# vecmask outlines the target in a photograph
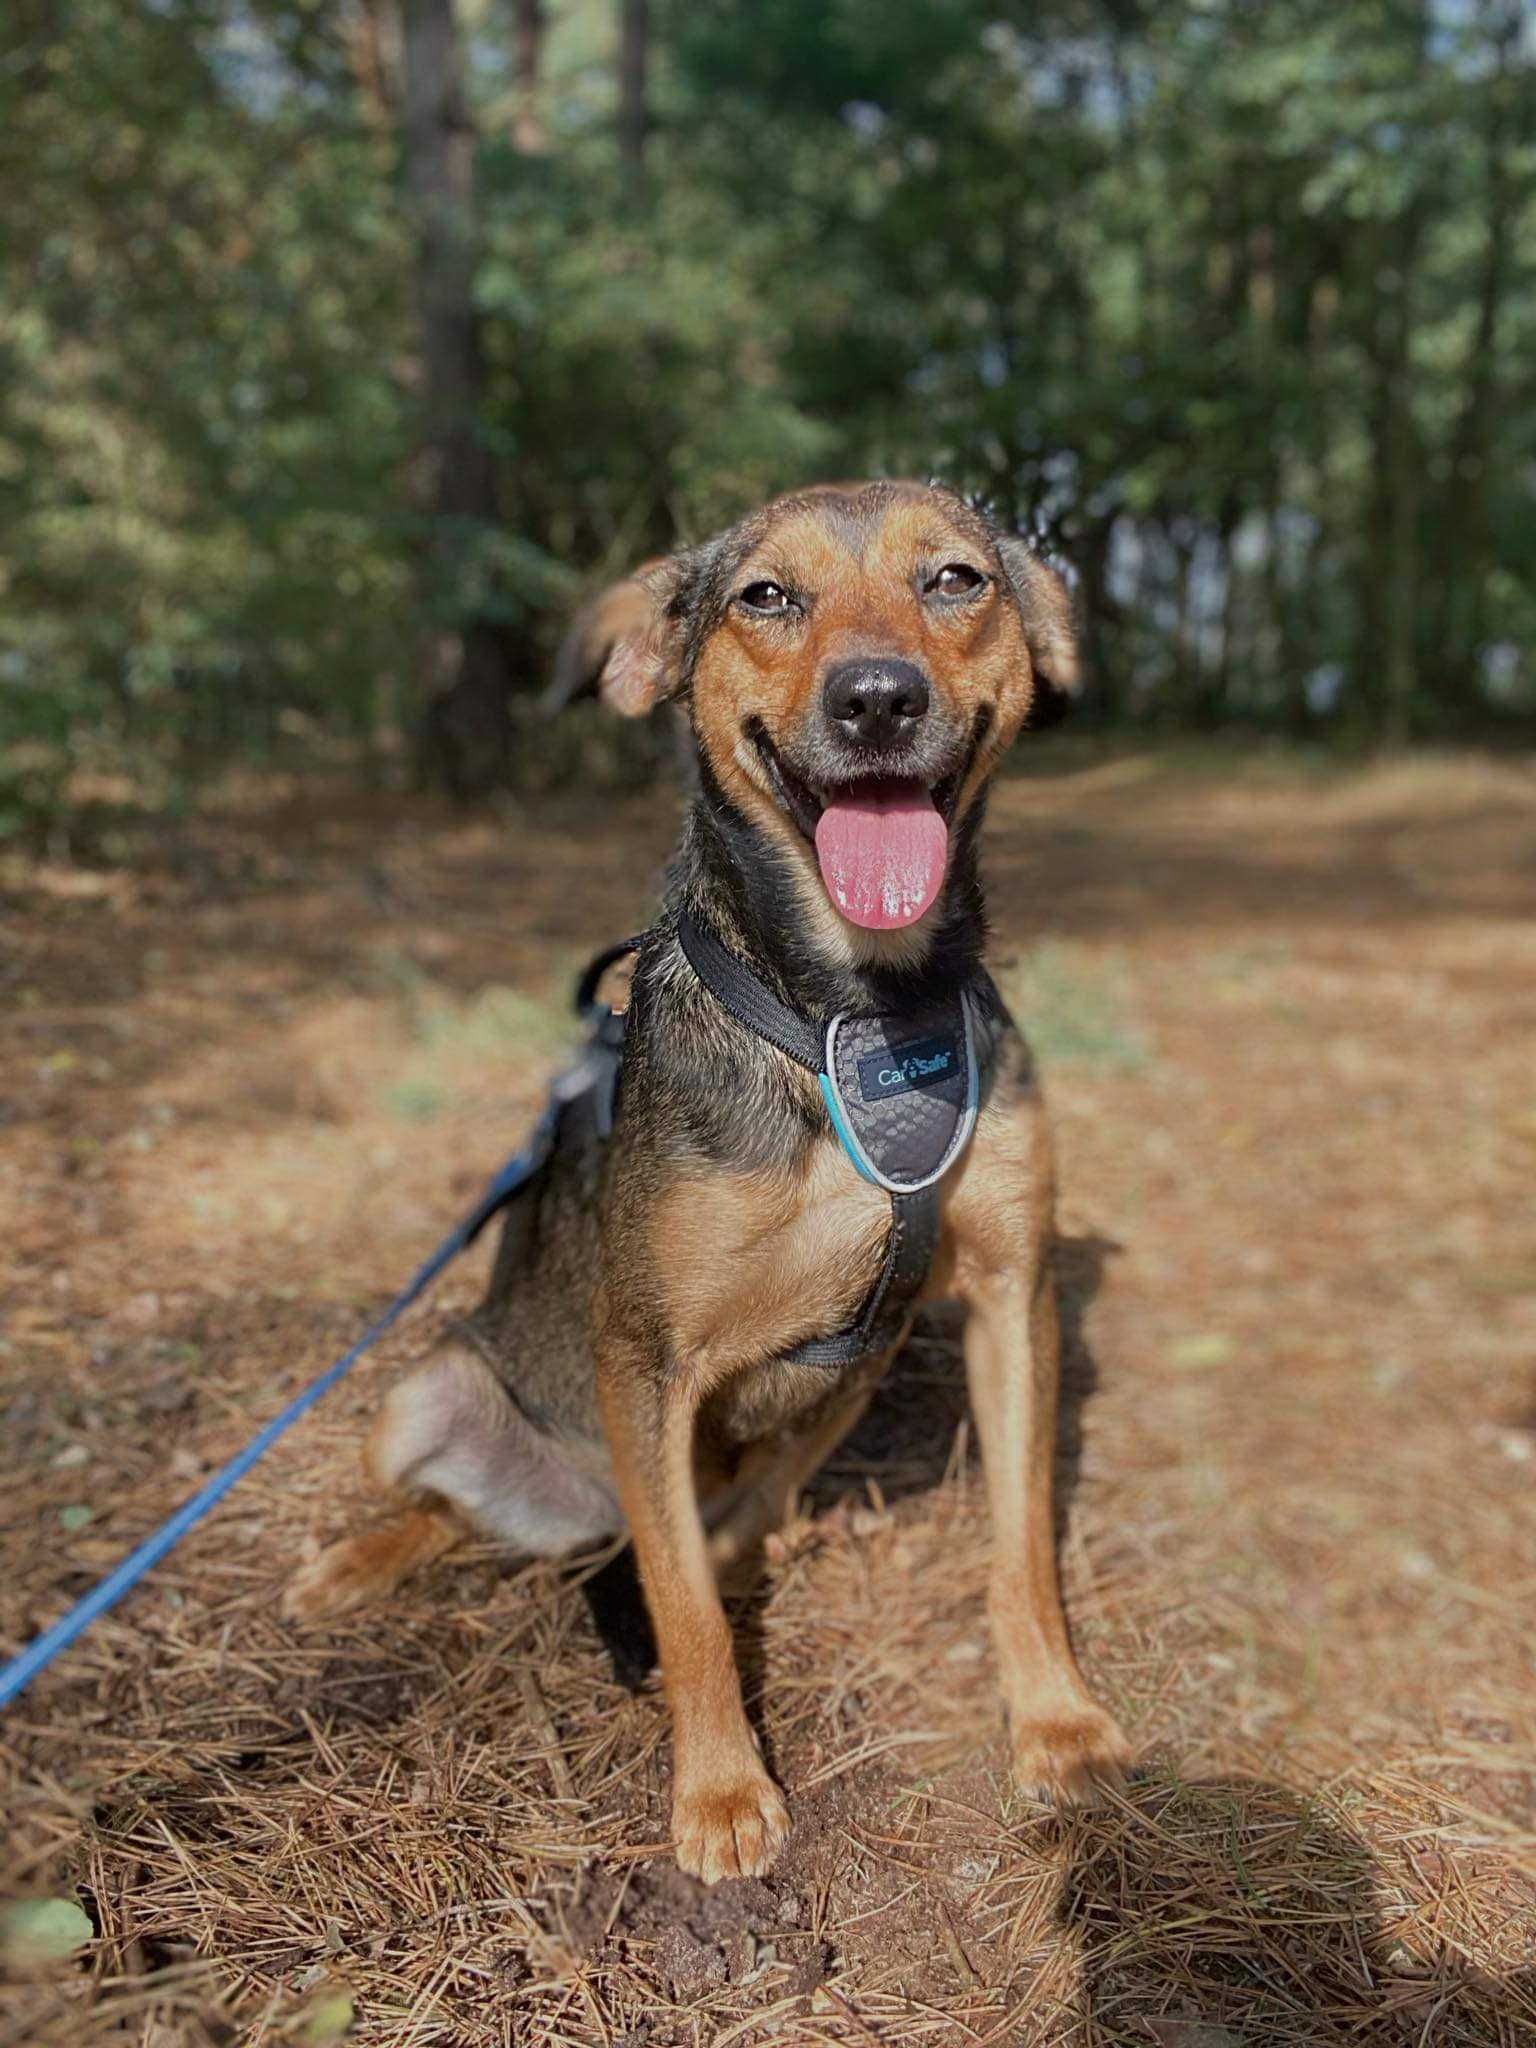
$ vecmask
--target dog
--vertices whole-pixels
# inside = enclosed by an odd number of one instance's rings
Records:
[[[765,1873],[786,1836],[789,1815],[747,1724],[719,1576],[752,1557],[862,1411],[921,1299],[957,1298],[966,1309],[965,1363],[995,1532],[989,1608],[1018,1784],[1055,1802],[1087,1801],[1124,1774],[1128,1745],[1076,1665],[1059,1596],[1051,1498],[1060,1346],[1051,1271],[1054,1162],[1030,1055],[986,976],[978,840],[991,775],[1015,736],[1055,712],[1077,687],[1075,643],[1066,586],[1033,548],[948,491],[909,482],[821,486],[783,497],[708,543],[648,565],[589,610],[563,667],[595,669],[600,696],[629,716],[675,701],[691,728],[698,772],[657,925],[638,944],[612,1131],[573,1107],[542,1177],[508,1210],[484,1303],[385,1399],[365,1457],[374,1480],[405,1498],[396,1520],[330,1547],[291,1584],[288,1612],[322,1618],[389,1588],[471,1528],[531,1554],[559,1555],[628,1533],[653,1626],[674,1742],[672,1832],[678,1864],[704,1881]],[[934,1116],[943,1157],[903,1179],[889,1161]],[[843,1027],[876,1049],[856,1061],[832,1049]],[[827,1019],[826,1074],[810,1072]]]

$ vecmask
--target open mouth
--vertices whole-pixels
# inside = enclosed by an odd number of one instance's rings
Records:
[[[859,777],[816,786],[791,769],[756,719],[747,730],[787,815],[814,847],[824,886],[837,909],[852,922],[873,930],[899,929],[917,921],[938,897],[947,871],[949,824],[967,763],[935,782],[887,775]]]

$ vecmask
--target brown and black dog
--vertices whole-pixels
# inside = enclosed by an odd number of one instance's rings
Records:
[[[862,1411],[891,1351],[840,1376],[784,1361],[787,1351],[849,1323],[880,1270],[892,1205],[849,1164],[812,1075],[734,1019],[689,967],[676,936],[680,913],[705,922],[782,1000],[808,1016],[885,1011],[978,978],[985,931],[976,846],[989,778],[1013,737],[1076,682],[1069,604],[1059,579],[1029,548],[948,492],[909,483],[818,488],[780,499],[713,542],[642,570],[588,614],[602,647],[601,694],[624,713],[679,699],[697,744],[698,779],[658,920],[635,965],[622,1088],[611,1138],[573,1117],[540,1181],[509,1211],[485,1302],[424,1367],[391,1391],[367,1451],[374,1478],[414,1500],[392,1524],[333,1545],[291,1585],[290,1612],[321,1617],[383,1588],[451,1544],[464,1523],[526,1551],[554,1555],[629,1531],[653,1622],[675,1737],[673,1832],[680,1865],[707,1880],[766,1871],[786,1834],[787,1812],[748,1727],[717,1575],[759,1545]],[[1018,1782],[1049,1797],[1080,1799],[1123,1769],[1126,1743],[1078,1672],[1058,1596],[1051,1502],[1059,1343],[1050,1268],[1054,1178],[1049,1134],[1026,1048],[999,1009],[985,1095],[971,1142],[941,1182],[940,1234],[924,1297],[958,1297],[968,1311],[964,1354],[995,1524],[990,1607]]]

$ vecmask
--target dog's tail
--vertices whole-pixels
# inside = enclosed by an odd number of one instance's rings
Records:
[[[654,602],[642,579],[657,566],[660,558],[653,558],[601,593],[577,613],[555,656],[551,680],[540,700],[540,709],[547,715],[555,715],[580,698],[595,691],[610,651],[621,638],[642,633],[649,620]]]

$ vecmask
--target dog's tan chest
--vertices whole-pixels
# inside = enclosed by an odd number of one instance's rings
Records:
[[[852,1319],[876,1277],[889,1223],[889,1200],[880,1189],[860,1179],[831,1136],[816,1144],[806,1167],[797,1173],[709,1171],[675,1182],[652,1213],[652,1248],[676,1355],[714,1382],[744,1365],[772,1357],[813,1336],[841,1328]]]

